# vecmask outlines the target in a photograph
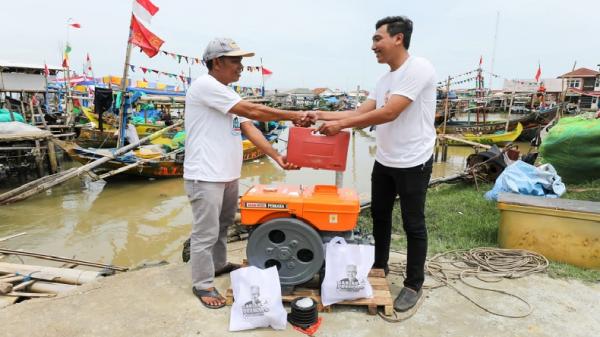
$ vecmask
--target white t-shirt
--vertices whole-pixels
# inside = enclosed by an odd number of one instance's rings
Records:
[[[436,131],[434,126],[436,102],[436,73],[430,62],[423,58],[410,56],[401,67],[382,76],[377,83],[375,91],[368,97],[376,101],[376,107],[380,108],[385,105],[391,95],[399,95],[407,97],[412,101],[400,114],[395,120],[376,126],[376,137],[377,143],[376,160],[384,166],[399,168],[405,168],[417,166],[426,162],[432,155],[436,137]]]
[[[213,76],[206,74],[196,79],[188,89],[186,96],[185,119],[186,140],[185,145],[184,179],[214,182],[228,182],[239,178],[243,157],[243,151],[240,124],[249,120],[229,112],[232,107],[241,101],[241,97],[231,88],[217,81]]]

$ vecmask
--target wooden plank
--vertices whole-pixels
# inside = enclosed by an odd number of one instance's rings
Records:
[[[310,297],[316,302],[318,311],[323,312],[331,312],[333,307],[341,305],[358,306],[366,307],[367,311],[370,315],[375,315],[380,306],[383,310],[384,315],[389,316],[393,315],[393,301],[383,269],[375,269],[370,272],[369,281],[373,288],[373,298],[366,298],[349,301],[345,301],[328,306],[323,306],[321,300],[319,289],[301,287],[294,289],[292,294],[282,296],[282,301],[288,303],[299,297]],[[234,300],[232,289],[228,289],[226,293],[226,305],[232,305]]]
[[[56,294],[42,293],[36,293],[18,292],[14,292],[13,290],[13,292],[6,294],[6,296],[21,297],[40,298],[56,297]]]

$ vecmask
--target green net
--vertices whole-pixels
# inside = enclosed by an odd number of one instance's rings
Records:
[[[6,109],[0,109],[0,122],[8,122],[12,121],[12,119],[10,111]],[[22,115],[16,112],[12,112],[12,116],[14,117],[15,121],[24,122],[26,122],[25,121]]]
[[[567,117],[563,118],[552,128],[544,139],[540,148],[540,152],[543,162],[552,164],[565,182],[576,183],[600,179],[600,119],[593,118],[591,115],[581,115],[574,117]]]

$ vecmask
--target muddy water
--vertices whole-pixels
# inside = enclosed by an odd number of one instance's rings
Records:
[[[180,258],[181,244],[189,236],[191,216],[190,206],[184,191],[182,179],[154,180],[126,177],[109,180],[103,189],[83,186],[80,180],[75,179],[38,196],[7,206],[0,206],[0,238],[22,232],[28,234],[0,243],[0,247],[18,249],[119,265],[134,266],[146,262],[154,262],[162,260],[175,261]],[[267,157],[243,164],[240,194],[254,184],[274,184],[279,183],[302,184],[335,184],[335,174],[330,171],[304,169],[297,171],[283,171]],[[356,189],[364,200],[370,199],[370,176],[375,154],[375,141],[373,133],[366,131],[359,131],[350,140],[347,169],[344,175],[344,186]],[[466,157],[474,151],[469,147],[450,147],[448,162],[434,164],[433,177],[441,177],[462,171],[466,164]],[[286,142],[281,140],[276,146],[285,150]],[[41,263],[38,261],[24,260],[29,263]],[[287,139],[285,132],[280,138]],[[12,258],[3,260],[16,261]]]

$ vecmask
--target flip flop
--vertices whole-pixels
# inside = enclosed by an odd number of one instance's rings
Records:
[[[218,270],[215,271],[215,277],[225,274],[227,274],[237,269],[241,268],[241,265],[239,264],[231,263],[227,262],[226,265]]]
[[[221,304],[213,305],[203,300],[202,297],[208,297],[218,299],[224,299],[221,295],[216,289],[216,288],[212,290],[205,290],[197,289],[193,287],[192,289],[194,294],[200,301],[204,306],[210,309],[218,309],[223,307],[227,304],[224,302]]]

